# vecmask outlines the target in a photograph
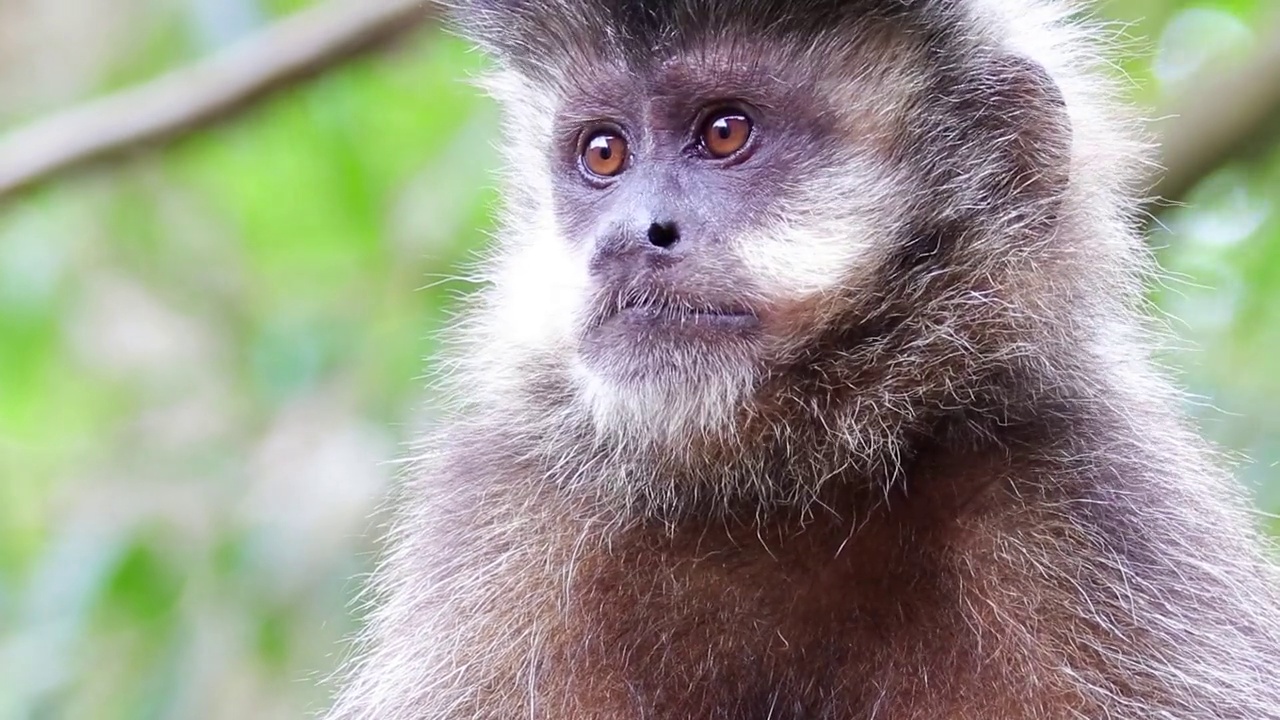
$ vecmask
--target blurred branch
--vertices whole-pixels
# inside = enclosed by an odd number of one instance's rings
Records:
[[[1201,77],[1171,106],[1165,109],[1153,126],[1160,138],[1165,172],[1157,180],[1153,194],[1164,201],[1178,202],[1201,180],[1229,160],[1280,136],[1280,15],[1276,15],[1260,32],[1254,54],[1242,61],[1217,68]]]
[[[163,76],[151,82],[81,105],[0,138],[0,199],[87,163],[171,139],[234,113],[275,90],[314,75],[357,54],[380,47],[435,16],[435,4],[427,0],[331,0],[315,8],[302,11],[200,63]]]

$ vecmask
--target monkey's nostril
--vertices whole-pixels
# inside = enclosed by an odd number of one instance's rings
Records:
[[[651,244],[657,247],[665,249],[670,247],[676,243],[679,239],[679,234],[675,225],[671,223],[660,223],[654,222],[648,230],[648,239]]]

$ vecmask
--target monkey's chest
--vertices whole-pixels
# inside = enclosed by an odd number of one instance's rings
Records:
[[[557,639],[541,663],[558,711],[545,716],[561,718],[703,718],[731,720],[840,720],[860,718],[947,718],[979,688],[993,689],[992,681],[983,677],[982,638],[964,611],[963,584],[934,553],[922,548],[860,546],[860,553],[879,551],[879,558],[858,558],[833,538],[810,538],[804,542],[732,544],[711,548],[647,547],[606,557],[583,568],[569,588]]]

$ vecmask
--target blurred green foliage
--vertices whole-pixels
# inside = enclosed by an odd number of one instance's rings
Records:
[[[313,83],[285,92],[242,117],[167,148],[79,175],[0,207],[0,719],[299,718],[325,703],[319,681],[335,667],[358,610],[359,574],[368,569],[383,496],[402,446],[423,420],[423,364],[462,284],[446,280],[485,241],[495,197],[491,173],[502,134],[494,109],[465,82],[484,62],[455,39],[428,31],[386,55],[350,63]],[[1273,359],[1280,349],[1280,146],[1224,167],[1195,191],[1190,208],[1166,213],[1153,240],[1176,279],[1153,291],[1185,342],[1168,355],[1207,402],[1195,408],[1215,439],[1253,460],[1240,471],[1266,510],[1280,510],[1280,379]],[[154,76],[305,4],[299,0],[138,0],[128,25],[73,93],[0,105],[0,131],[77,98]],[[1267,0],[1114,0],[1102,8],[1130,41],[1134,99],[1154,105],[1173,93],[1206,60],[1248,48]],[[56,0],[68,6],[67,22],[96,22],[105,6]]]

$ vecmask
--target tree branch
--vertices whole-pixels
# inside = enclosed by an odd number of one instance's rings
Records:
[[[1154,195],[1167,203],[1180,201],[1201,180],[1228,161],[1280,135],[1280,16],[1276,16],[1259,35],[1255,53],[1244,61],[1217,68],[1203,75],[1169,107],[1164,110],[1153,126],[1160,139],[1164,172],[1155,178]]]
[[[179,136],[228,116],[275,90],[318,73],[357,54],[374,49],[435,17],[435,4],[427,0],[335,0],[298,13],[196,65],[167,74],[150,83],[96,100],[43,120],[0,139],[0,199],[81,165]]]

